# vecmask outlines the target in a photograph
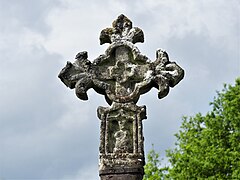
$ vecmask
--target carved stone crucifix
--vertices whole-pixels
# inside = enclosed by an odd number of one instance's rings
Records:
[[[143,32],[140,28],[132,27],[132,23],[125,15],[120,15],[112,24],[112,28],[103,29],[100,35],[100,44],[110,43],[110,45],[104,54],[99,56],[92,62],[88,60],[88,56],[86,51],[81,52],[76,55],[76,60],[74,63],[68,62],[58,76],[65,85],[70,88],[75,90],[77,97],[82,100],[88,100],[87,90],[92,88],[98,93],[104,95],[110,107],[99,107],[97,111],[98,116],[101,121],[100,138],[100,149],[99,174],[102,180],[112,179],[133,180],[141,180],[144,173],[143,167],[145,163],[144,158],[143,136],[142,127],[142,120],[146,118],[146,107],[136,105],[140,95],[146,93],[153,87],[158,88],[158,98],[163,98],[168,94],[170,87],[173,87],[183,79],[185,71],[174,62],[170,62],[167,53],[160,49],[156,51],[156,59],[153,63],[145,56],[141,54],[137,47],[134,44],[138,42],[144,42],[144,37]]]

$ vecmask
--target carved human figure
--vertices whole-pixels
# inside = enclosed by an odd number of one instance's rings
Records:
[[[124,120],[119,120],[118,122],[119,126],[119,130],[114,134],[115,140],[116,138],[115,145],[115,146],[113,150],[114,153],[125,153],[130,152],[132,151],[132,147],[130,138],[131,138],[128,130],[126,129],[127,123],[126,119],[122,119]]]

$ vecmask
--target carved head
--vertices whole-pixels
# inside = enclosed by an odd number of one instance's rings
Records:
[[[121,119],[123,120],[119,120],[118,122],[119,126],[120,131],[121,130],[125,129],[127,121],[126,119]]]

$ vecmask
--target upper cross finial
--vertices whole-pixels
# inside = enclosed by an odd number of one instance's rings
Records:
[[[127,17],[122,14],[117,18],[117,19],[113,21],[112,26],[112,28],[107,28],[101,31],[100,38],[100,43],[101,45],[105,43],[112,43],[117,42],[123,40],[129,41],[133,43],[134,44],[138,42],[144,42],[144,36],[143,32],[140,28],[136,27],[132,27],[132,22]]]
[[[170,87],[173,87],[180,82],[184,75],[184,70],[174,62],[170,62],[167,52],[159,49],[156,54],[156,60],[152,62],[144,55],[142,55],[134,43],[139,42],[143,42],[144,38],[142,29],[136,27],[132,27],[132,23],[125,15],[120,15],[112,24],[113,27],[102,30],[100,37],[100,44],[109,43],[111,44],[104,53],[91,62],[89,59],[86,51],[81,52],[76,55],[76,59],[74,63],[68,62],[66,66],[62,70],[59,75],[59,77],[65,85],[72,89],[75,89],[77,97],[83,100],[87,100],[88,98],[87,93],[88,89],[92,88],[97,92],[104,95],[109,104],[116,103],[128,103],[132,102],[136,103],[141,95],[147,92],[154,87],[159,90],[158,95],[159,98],[163,98],[168,94]]]

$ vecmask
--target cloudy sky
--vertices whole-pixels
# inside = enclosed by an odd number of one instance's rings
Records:
[[[169,54],[171,60],[177,62],[186,72],[184,80],[170,91],[169,95],[160,101],[157,97],[157,90],[154,89],[140,98],[138,105],[146,105],[148,118],[144,122],[145,152],[150,151],[152,142],[163,158],[165,150],[174,147],[175,140],[174,135],[179,129],[182,115],[193,115],[198,112],[206,113],[209,109],[209,103],[216,94],[215,91],[222,88],[223,83],[232,83],[240,73],[240,18],[240,4],[238,0],[140,0],[136,1],[122,0],[21,0],[0,0],[0,159],[0,180],[17,179],[45,179],[94,180],[98,179],[99,120],[96,115],[96,110],[99,105],[107,106],[103,97],[92,90],[89,91],[89,98],[87,102],[78,100],[73,90],[68,89],[57,77],[58,73],[68,60],[73,61],[76,54],[81,51],[88,51],[90,61],[103,54],[108,45],[99,46],[99,35],[101,30],[111,26],[112,21],[122,13],[133,21],[133,25],[141,28],[145,35],[145,43],[137,45],[141,52],[153,60],[155,59],[155,51],[159,48],[165,49]]]

